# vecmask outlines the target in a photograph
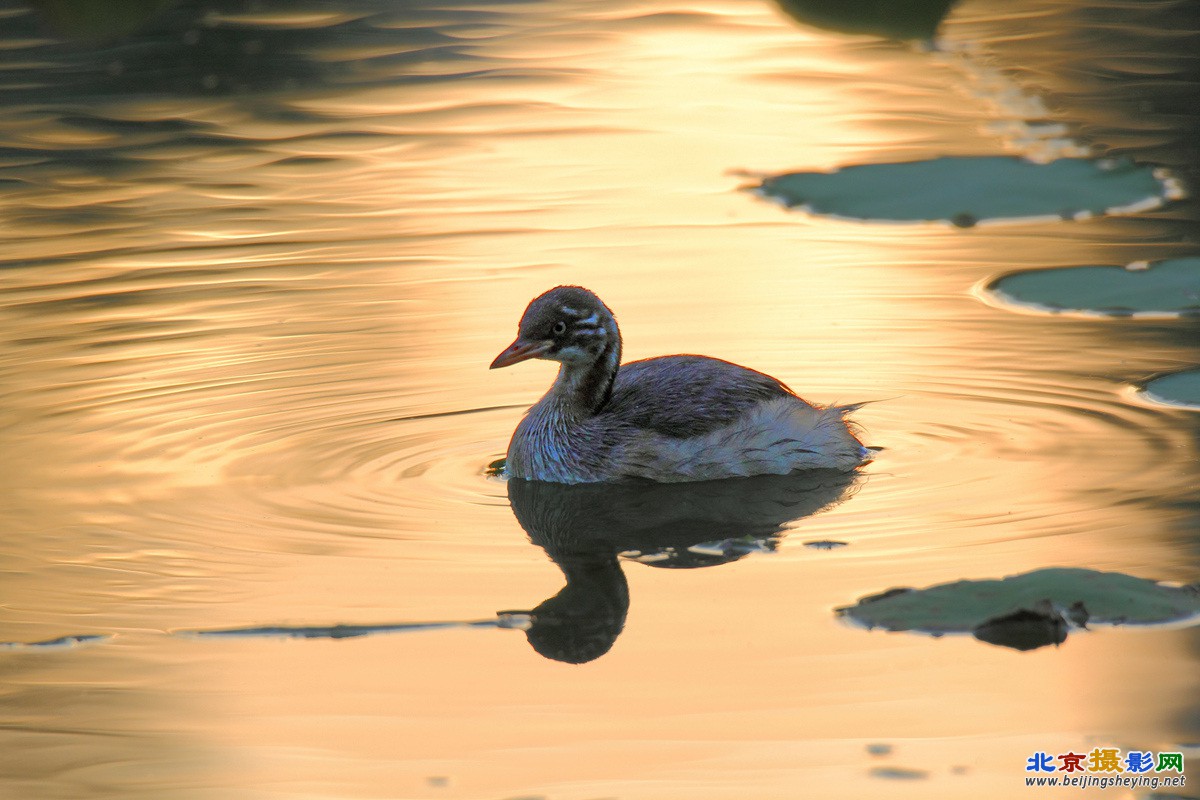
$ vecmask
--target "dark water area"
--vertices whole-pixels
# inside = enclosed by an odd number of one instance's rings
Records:
[[[930,3],[900,21],[799,2],[636,0],[613,2],[192,2],[121,4],[97,18],[82,3],[0,1],[0,520],[0,699],[0,798],[629,798],[1015,798],[1063,791],[1025,786],[1029,757],[1107,748],[1184,754],[1186,778],[1200,760],[1200,637],[1184,602],[1154,616],[1155,589],[1112,622],[1096,600],[1052,593],[1015,620],[1049,638],[1011,645],[1008,608],[945,635],[855,625],[843,609],[892,589],[1070,573],[1103,588],[1137,578],[1179,585],[1200,582],[1200,416],[1192,403],[1138,391],[1150,379],[1200,368],[1200,211],[1200,10],[1193,3],[1078,0]],[[593,288],[619,316],[628,360],[681,351],[714,355],[775,375],[814,403],[866,403],[853,417],[875,460],[855,473],[762,477],[714,484],[568,487],[505,481],[495,468],[522,413],[549,386],[554,370],[537,362],[489,373],[530,297],[567,282]],[[983,162],[1036,199],[1075,194],[994,224],[987,214],[924,213],[935,163],[974,181]],[[902,178],[862,184],[909,215],[859,214],[861,195],[826,213],[804,196],[782,208],[755,191],[774,178],[912,163]],[[1098,179],[1127,164],[1138,191],[1093,209],[1064,175],[1086,161]],[[1005,275],[1060,269],[1029,301],[995,290]],[[1187,785],[1077,791],[1081,797],[1197,797]],[[1086,267],[1137,268],[1103,291]]]

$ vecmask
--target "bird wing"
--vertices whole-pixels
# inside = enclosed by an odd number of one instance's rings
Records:
[[[783,396],[795,396],[786,386],[776,379],[762,373],[715,358],[691,355],[675,355],[647,359],[622,365],[616,377],[611,398],[600,410],[597,416],[612,416],[619,422],[674,438],[700,436],[729,424],[759,403]]]

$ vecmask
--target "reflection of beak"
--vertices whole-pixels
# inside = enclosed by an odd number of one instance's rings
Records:
[[[489,368],[493,369],[505,367],[530,359],[539,357],[546,353],[553,345],[552,341],[545,340],[527,341],[519,338],[494,359]]]

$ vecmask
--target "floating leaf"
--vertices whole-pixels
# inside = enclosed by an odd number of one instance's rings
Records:
[[[848,3],[843,0],[776,0],[781,9],[797,21],[818,28],[846,33],[867,34],[902,40],[932,38],[942,20],[955,0],[864,0]]]
[[[171,4],[174,0],[122,0],[118,2],[97,2],[93,0],[30,0],[32,4],[55,31],[72,38],[91,40],[119,37],[134,32]]]
[[[1022,612],[1050,607],[1075,624],[1153,624],[1200,618],[1200,586],[1174,587],[1119,573],[1108,573],[1076,568],[1050,568],[996,580],[959,581],[921,589],[896,589],[860,599],[857,604],[837,609],[837,614],[870,628],[931,633],[969,632]]]
[[[1200,370],[1193,370],[1161,376],[1150,381],[1139,390],[1139,394],[1146,400],[1168,406],[1200,410]]]
[[[782,203],[814,214],[861,220],[888,221],[947,221],[962,227],[998,220],[1078,219],[1107,214],[1129,214],[1154,208],[1183,195],[1178,182],[1151,166],[1137,165],[1122,159],[1060,159],[1043,164],[1015,157],[994,156],[990,157],[947,157],[924,161],[851,166],[830,173],[806,172],[785,174],[763,180],[757,191]]]
[[[316,639],[341,639],[390,633],[461,628],[520,627],[503,618],[495,620],[459,621],[419,623],[345,624],[326,625],[260,626],[238,628],[179,630],[175,634],[209,638],[293,638]]]
[[[988,284],[983,290],[989,298],[1003,304],[1046,313],[1071,313],[1106,316],[1127,316],[1169,318],[1200,314],[1200,257],[1187,257],[1125,267],[1111,266],[1088,266],[1020,271],[1004,275]]]
[[[1063,643],[1067,638],[1069,627],[1067,620],[1049,601],[1042,600],[1032,609],[1023,609],[988,620],[976,626],[972,632],[975,638],[988,643],[1025,651],[1052,644],[1056,646]],[[1074,608],[1086,622],[1086,609],[1078,602]]]
[[[33,642],[0,642],[0,648],[11,650],[62,649],[104,641],[111,639],[112,635],[102,634],[78,634],[62,636],[52,639]]]

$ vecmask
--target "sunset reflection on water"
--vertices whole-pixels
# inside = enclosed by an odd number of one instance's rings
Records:
[[[1195,321],[1073,319],[1026,315],[979,302],[974,287],[1006,271],[1185,255],[1194,243],[1192,202],[1131,218],[970,229],[840,221],[787,211],[746,191],[762,175],[959,155],[1022,153],[992,79],[999,70],[1029,97],[1042,91],[1066,129],[1189,176],[1188,124],[1171,92],[1196,83],[1144,8],[1128,30],[1105,28],[1091,4],[1026,0],[1000,14],[968,1],[950,15],[942,51],[798,26],[766,3],[642,1],[440,6],[355,0],[324,16],[265,1],[249,15],[177,3],[127,41],[62,43],[15,0],[0,3],[0,220],[0,365],[4,598],[0,642],[27,643],[90,633],[116,636],[74,647],[1,651],[9,721],[0,735],[0,795],[27,798],[797,798],[1011,798],[1022,793],[1025,759],[1036,750],[1177,746],[1197,739],[1195,629],[1099,630],[1023,655],[969,639],[866,632],[837,622],[832,609],[881,590],[1071,566],[1196,582],[1197,415],[1129,402],[1133,382],[1196,364]],[[699,569],[658,569],[630,558],[637,542],[613,534],[629,612],[609,651],[578,667],[542,658],[517,630],[452,627],[347,639],[201,638],[179,632],[222,628],[490,620],[501,610],[532,609],[564,588],[554,550],[517,522],[504,481],[488,475],[522,413],[552,381],[550,364],[488,372],[530,298],[564,282],[593,288],[619,316],[628,360],[678,351],[714,355],[773,374],[814,403],[873,401],[854,416],[878,457],[839,502],[781,518],[769,549]],[[828,552],[801,546],[822,539],[849,543]]]

